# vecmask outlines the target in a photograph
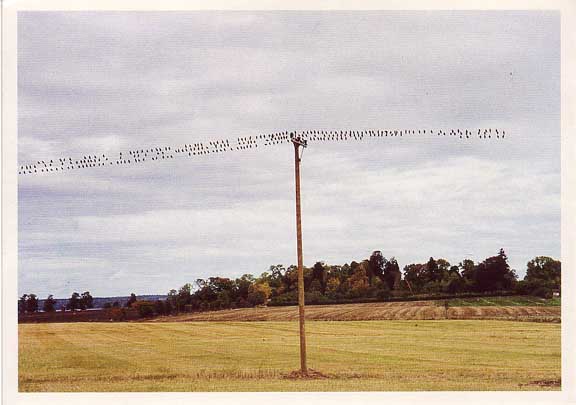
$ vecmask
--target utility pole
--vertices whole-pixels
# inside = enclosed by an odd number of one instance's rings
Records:
[[[306,360],[305,316],[305,303],[304,282],[303,265],[302,242],[301,215],[300,186],[300,165],[301,157],[299,152],[300,147],[305,148],[307,144],[306,140],[302,140],[293,133],[291,133],[291,140],[294,145],[295,167],[295,185],[296,207],[297,242],[298,268],[298,293],[299,315],[300,350],[301,373],[306,375],[308,372]]]

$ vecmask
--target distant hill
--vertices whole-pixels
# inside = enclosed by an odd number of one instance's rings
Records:
[[[131,296],[118,296],[116,297],[94,297],[93,302],[94,308],[103,308],[106,303],[112,304],[117,301],[123,308]],[[167,297],[167,295],[137,295],[137,300],[150,300],[148,301],[165,300]],[[55,298],[56,304],[55,306],[57,310],[59,310],[68,303],[69,298]],[[45,299],[39,299],[39,304],[38,306],[39,310],[42,310]]]

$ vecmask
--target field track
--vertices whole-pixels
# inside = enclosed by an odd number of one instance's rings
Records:
[[[430,320],[451,319],[470,320],[475,319],[556,322],[560,322],[560,306],[458,306],[450,307],[447,312],[440,302],[428,301],[413,301],[409,302],[368,303],[329,305],[310,305],[306,307],[306,319],[321,321],[357,321],[380,320]],[[224,321],[294,321],[298,319],[298,309],[295,305],[284,307],[248,308],[194,313],[156,318],[148,322]]]

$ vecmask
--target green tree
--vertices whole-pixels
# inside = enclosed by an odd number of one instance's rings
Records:
[[[254,284],[255,280],[251,274],[245,274],[239,278],[235,279],[235,286],[236,292],[235,305],[238,307],[244,307],[248,306],[248,296],[250,291],[250,287]],[[283,284],[281,284],[279,289],[283,288]]]
[[[33,313],[38,311],[38,300],[36,295],[34,294],[29,294],[27,299],[26,302],[27,312]]]
[[[430,257],[429,261],[428,261],[426,269],[427,277],[427,281],[432,282],[440,281],[441,279],[441,274],[438,265],[436,261],[433,257]]]
[[[378,277],[384,284],[386,281],[384,275],[385,266],[387,262],[386,258],[382,255],[381,251],[373,251],[369,259],[369,265],[367,269],[367,273],[368,279],[369,284],[372,285],[372,279],[374,276]]]
[[[507,261],[507,257],[503,249],[500,248],[499,255],[488,258],[477,266],[476,273],[477,288],[481,291],[490,291],[507,290],[513,288],[515,284],[517,276],[510,268]]]
[[[19,313],[23,314],[27,312],[27,304],[28,294],[23,294],[20,298],[18,307]]]
[[[165,301],[161,300],[157,300],[155,304],[155,310],[156,314],[161,315],[165,315],[166,313],[166,308]]]
[[[469,259],[464,259],[459,265],[460,273],[462,277],[463,281],[463,287],[462,287],[464,291],[477,291],[477,267],[473,261]]]
[[[154,316],[155,312],[155,303],[150,301],[137,301],[132,304],[132,308],[136,309],[140,317],[145,318],[149,318]]]
[[[459,269],[459,267],[454,265],[452,266],[450,266],[449,272],[448,270],[449,275],[455,275],[459,277],[461,277]]]
[[[427,269],[426,265],[422,264],[410,264],[405,266],[403,270],[404,274],[404,278],[409,288],[412,293],[417,293],[422,291],[425,284],[427,280]]]
[[[460,276],[456,273],[450,273],[446,282],[446,293],[454,294],[466,291],[466,281]]]
[[[318,282],[320,286],[320,290],[322,294],[325,294],[326,288],[326,283],[327,273],[325,268],[325,264],[322,262],[316,262],[312,269],[312,272],[313,280],[319,281]]]
[[[137,302],[137,298],[135,294],[133,293],[132,292],[128,301],[127,301],[125,306],[127,307],[131,307]]]
[[[177,303],[178,291],[174,289],[172,289],[168,292],[167,297],[167,302],[169,302],[172,308],[176,310],[177,310]]]
[[[400,285],[401,274],[398,263],[394,257],[389,260],[385,259],[385,263],[383,275],[384,281],[387,286],[389,290],[393,290]]]
[[[177,310],[179,311],[183,310],[185,305],[189,305],[191,303],[191,299],[193,287],[191,283],[186,283],[178,290],[177,299]],[[206,282],[204,281],[206,280],[198,279],[196,282],[199,286]]]
[[[81,305],[82,309],[91,308],[93,308],[93,298],[87,290],[86,292],[82,293],[81,298]]]
[[[444,280],[449,277],[450,269],[450,263],[446,260],[441,258],[436,260],[436,263],[438,267],[438,280],[440,281]]]
[[[165,300],[165,315],[171,315],[173,310],[173,308],[170,300],[166,299],[168,300]]]
[[[538,256],[531,260],[527,264],[527,271],[524,280],[528,282],[541,284],[542,286],[554,289],[560,289],[561,283],[561,262],[552,258],[544,256]]]
[[[517,292],[530,294],[545,298],[552,298],[554,290],[560,290],[561,286],[561,263],[553,258],[542,256],[538,256],[527,263],[527,271],[524,280],[517,284]]]
[[[74,311],[80,307],[80,294],[76,292],[74,292],[71,297],[68,301],[66,308],[72,311]]]
[[[267,282],[273,290],[273,295],[276,290],[280,290],[283,285],[284,281],[284,277],[286,270],[284,266],[280,264],[270,266],[269,270],[261,275],[259,279],[263,282]]]
[[[293,265],[290,265],[286,270],[283,280],[284,287],[284,291],[287,292],[294,290],[297,290],[298,280],[298,270],[297,266]]]
[[[55,309],[56,301],[53,297],[53,295],[49,295],[45,301],[44,299],[43,307],[43,311],[46,312],[55,312],[56,308]]]

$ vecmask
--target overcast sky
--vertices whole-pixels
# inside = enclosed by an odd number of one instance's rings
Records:
[[[511,265],[523,278],[527,261],[538,255],[560,257],[560,20],[557,12],[275,12],[81,12],[19,12],[19,163],[72,155],[108,153],[131,149],[303,129],[440,128],[505,128],[508,138],[497,141],[442,139],[431,137],[391,138],[332,144],[311,144],[302,157],[302,180],[304,264],[310,266],[320,260],[333,265],[366,259],[374,249],[397,258],[400,266],[442,257],[455,264],[466,258],[480,261],[505,248]],[[256,151],[147,163],[142,165],[19,177],[19,292],[67,297],[74,291],[90,291],[93,296],[163,293],[199,278],[263,273],[272,264],[292,265],[296,259],[292,146],[287,144]]]

